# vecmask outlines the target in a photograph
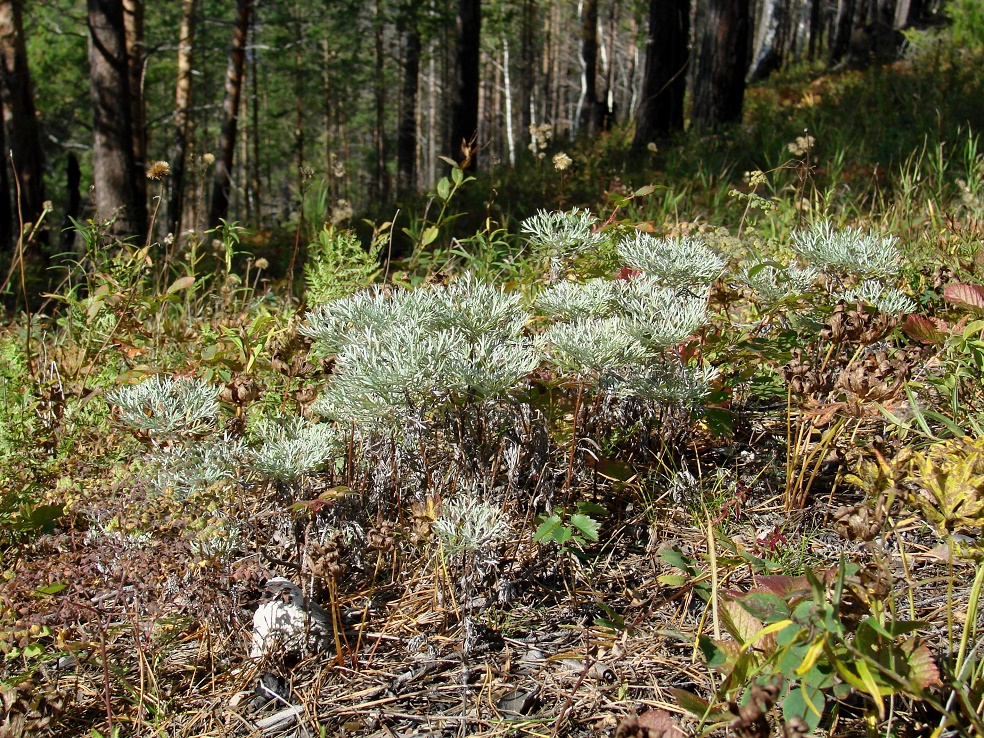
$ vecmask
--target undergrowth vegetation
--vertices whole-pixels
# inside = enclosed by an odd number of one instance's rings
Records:
[[[558,143],[546,141],[529,171],[477,177],[453,167],[417,214],[381,219],[361,236],[340,221],[312,226],[299,281],[270,279],[270,246],[235,223],[175,244],[106,244],[96,223],[81,227],[85,251],[58,263],[57,285],[43,309],[11,316],[0,333],[0,642],[5,735],[247,735],[274,731],[375,733],[381,726],[425,724],[465,732],[579,735],[608,730],[636,713],[641,734],[686,735],[984,735],[980,528],[984,523],[984,302],[980,250],[984,229],[984,153],[979,149],[980,75],[949,46],[913,39],[912,59],[893,70],[786,80],[755,92],[747,126],[724,135],[654,144],[645,170],[617,169],[623,132],[551,161]],[[334,637],[328,650],[248,658],[252,617],[271,576],[289,576],[329,615]],[[288,715],[264,724],[265,704],[249,705],[257,682]]]

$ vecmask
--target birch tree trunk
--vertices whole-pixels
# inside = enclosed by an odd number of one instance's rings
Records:
[[[177,73],[175,95],[175,130],[171,156],[170,197],[168,205],[167,226],[170,233],[177,239],[181,228],[185,189],[187,149],[191,134],[192,122],[190,115],[193,50],[194,46],[196,0],[182,0],[177,56]]]
[[[133,148],[133,132],[123,7],[122,0],[88,0],[88,42],[90,73],[90,91],[93,108],[93,147],[92,151],[96,214],[97,221],[112,222],[109,231],[119,237],[142,236],[146,233],[146,204],[138,195]]]
[[[215,228],[228,214],[232,182],[231,175],[233,165],[245,59],[245,48],[252,10],[252,0],[237,0],[237,6],[225,82],[225,90],[223,106],[223,121],[216,160],[211,205],[208,222],[210,228]]]
[[[17,234],[17,202],[11,211],[10,196],[20,190],[20,212],[25,222],[35,223],[42,212],[45,200],[44,167],[40,130],[34,105],[33,86],[29,71],[22,17],[22,0],[1,0],[0,5],[0,97],[7,115],[0,118],[0,126],[5,116],[10,122],[2,152],[3,181],[0,181],[0,193],[4,198],[0,208],[0,219],[5,219],[5,224],[0,225],[0,247],[6,247]],[[8,178],[7,167],[13,164],[15,184]],[[47,240],[42,231],[38,233],[43,243]]]

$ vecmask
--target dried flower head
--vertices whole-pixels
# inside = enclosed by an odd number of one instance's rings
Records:
[[[647,145],[647,150],[652,153],[658,153],[658,148],[655,142],[649,142]]]
[[[787,145],[788,151],[795,156],[803,157],[809,154],[812,150],[816,142],[815,138],[808,134],[806,135],[797,137],[795,141]]]
[[[571,158],[564,152],[556,153],[552,158],[552,160],[555,170],[561,172],[566,171],[571,165],[573,163]]]
[[[146,175],[148,179],[155,181],[159,181],[170,174],[170,166],[168,162],[159,160],[154,162],[147,168]]]
[[[207,153],[202,156],[202,161],[205,166],[211,166],[215,161],[215,155],[211,153]]]
[[[254,262],[254,266],[259,270],[263,270],[269,268],[269,263],[267,259],[261,257]]]

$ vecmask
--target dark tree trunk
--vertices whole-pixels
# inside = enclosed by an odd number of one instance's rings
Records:
[[[402,193],[413,191],[416,184],[416,158],[417,100],[421,47],[421,40],[418,23],[416,2],[410,2],[405,5],[402,19],[404,40],[404,74],[397,147],[398,179],[398,190]]]
[[[14,227],[11,203],[12,199],[8,169],[6,161],[0,161],[0,253],[11,251],[14,244],[13,237]],[[5,126],[3,123],[4,117],[4,105],[0,101],[0,152],[7,152],[7,148]]]
[[[177,59],[177,72],[175,96],[175,128],[170,173],[171,194],[168,206],[168,230],[176,239],[179,235],[183,213],[187,152],[192,123],[190,113],[193,51],[194,45],[196,0],[182,0],[182,6]]]
[[[850,49],[850,41],[853,28],[853,20],[856,8],[856,0],[839,0],[833,38],[831,42],[829,62],[832,67],[844,59]]]
[[[458,0],[455,74],[450,127],[450,157],[464,166],[467,161],[474,167],[477,163],[477,145],[475,141],[478,125],[480,66],[481,0]]]
[[[146,231],[146,204],[138,195],[133,149],[133,133],[123,6],[122,0],[88,0],[90,91],[94,110],[93,125],[93,174],[95,194],[96,218],[100,221],[112,221],[111,233],[120,237],[143,236]]]
[[[649,13],[649,28],[646,42],[645,63],[641,102],[639,107],[632,149],[639,152],[656,139],[684,129],[684,101],[687,79],[686,71],[689,59],[690,0],[650,0]]]
[[[65,217],[61,241],[62,251],[69,252],[74,250],[76,234],[73,220],[77,222],[80,215],[81,205],[81,172],[78,159],[74,153],[69,153],[67,158],[66,175],[66,194]]]
[[[134,165],[136,170],[135,183],[137,190],[136,196],[146,205],[147,189],[147,180],[143,175],[147,168],[147,144],[146,113],[143,89],[145,59],[144,36],[144,0],[124,0],[124,18],[127,54],[132,132],[132,143],[134,154]]]
[[[382,15],[381,0],[376,0],[374,15],[374,94],[375,124],[373,130],[373,141],[375,157],[375,169],[371,194],[374,200],[384,202],[388,200],[388,180],[386,164],[386,147],[387,149],[385,112],[386,106],[386,91],[384,69],[385,40],[384,36],[385,28]]]
[[[43,175],[44,167],[40,130],[34,104],[32,83],[28,69],[26,47],[23,31],[21,0],[1,0],[0,5],[0,92],[9,123],[9,131],[6,137],[10,154],[5,146],[2,152],[4,177],[11,160],[20,194],[20,211],[25,222],[36,223],[44,208],[45,192]],[[2,243],[5,247],[16,234],[16,203],[11,211],[11,194],[16,195],[17,187],[12,188],[9,178],[6,183],[7,191],[3,204],[9,211],[7,222],[10,229]],[[41,230],[36,238],[46,243],[45,233]],[[0,190],[5,185],[0,181]]]
[[[808,51],[809,59],[812,60],[816,58],[821,46],[821,37],[823,25],[822,20],[822,0],[810,0],[809,31],[809,42]]]
[[[580,53],[582,68],[581,95],[578,113],[578,125],[580,132],[592,138],[597,132],[598,107],[597,84],[598,30],[598,0],[582,0]]]
[[[698,43],[691,118],[692,124],[701,127],[713,127],[723,124],[737,122],[741,119],[749,52],[749,0],[708,0],[705,16]]]
[[[221,220],[227,219],[232,183],[231,175],[233,166],[245,59],[245,48],[252,8],[252,0],[237,0],[237,7],[225,81],[225,92],[223,106],[223,119],[216,161],[210,212],[208,221],[211,229],[217,227]]]

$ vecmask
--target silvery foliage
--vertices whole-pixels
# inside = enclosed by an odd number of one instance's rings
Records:
[[[540,362],[540,354],[528,340],[516,338],[503,340],[490,333],[479,337],[470,344],[460,344],[449,358],[448,369],[446,380],[448,387],[463,395],[472,395],[479,399],[488,399],[502,396],[517,385],[523,378],[535,370]]]
[[[605,381],[605,389],[619,397],[632,398],[653,402],[661,406],[693,406],[699,404],[710,392],[710,384],[718,375],[717,369],[710,367],[688,366],[676,361],[653,363],[639,371],[612,374]]]
[[[629,331],[647,350],[653,351],[680,343],[708,322],[707,307],[709,290],[706,286],[700,293],[661,286],[657,280],[647,276],[616,282],[616,299],[619,310],[626,318]]]
[[[827,273],[842,271],[865,278],[897,276],[901,268],[902,255],[897,246],[897,237],[870,233],[854,228],[836,230],[831,223],[823,221],[808,231],[799,231],[793,235],[791,247],[798,255],[818,265]]]
[[[908,314],[916,311],[917,307],[915,301],[896,288],[889,287],[878,280],[865,280],[856,286],[845,291],[836,297],[850,303],[862,302],[872,305],[882,312],[890,314]]]
[[[193,556],[198,559],[218,558],[225,561],[240,550],[242,532],[239,526],[229,525],[223,521],[220,525],[220,531],[203,539],[193,539],[189,543]]]
[[[754,291],[758,298],[768,306],[791,296],[801,295],[810,289],[819,274],[819,270],[811,266],[801,268],[793,262],[783,269],[773,263],[760,263],[745,266],[737,277],[739,281]]]
[[[218,410],[220,388],[201,379],[185,378],[174,378],[157,375],[139,384],[124,386],[106,393],[106,401],[117,408],[119,419],[130,428],[160,436],[196,436],[210,432],[214,427]]]
[[[313,408],[330,419],[376,428],[421,427],[424,405],[433,410],[457,391],[481,399],[503,395],[538,365],[539,359],[530,342],[521,335],[528,316],[522,308],[520,296],[508,294],[469,275],[448,286],[431,290],[399,291],[388,297],[378,289],[362,299],[346,298],[309,313],[305,334],[328,342],[337,349],[336,370],[333,380]]]
[[[410,320],[422,326],[437,325],[440,321],[441,308],[434,290],[387,290],[377,285],[350,296],[317,306],[306,314],[305,321],[298,329],[299,333],[319,342],[329,351],[337,351],[351,336],[361,336],[366,330],[371,329],[381,332]]]
[[[469,273],[450,284],[433,290],[434,298],[438,307],[436,311],[438,324],[442,327],[459,329],[470,342],[491,335],[506,339],[512,339],[519,336],[528,319],[528,315],[521,305],[522,295],[504,292],[501,288],[480,280]]]
[[[439,540],[446,554],[453,557],[466,556],[477,554],[491,555],[494,548],[506,539],[510,530],[508,517],[501,507],[485,501],[476,488],[460,490],[458,495],[443,502],[440,514],[432,526],[433,531]]]
[[[562,281],[550,286],[538,295],[535,302],[536,309],[544,316],[559,320],[573,320],[589,318],[600,318],[610,316],[616,304],[613,282],[609,280],[594,279],[584,283]]]
[[[538,338],[538,343],[547,356],[550,363],[562,371],[584,376],[591,375],[600,375],[608,371],[643,361],[647,356],[647,351],[631,330],[632,324],[622,316],[605,318],[585,318],[566,323],[556,323],[547,328]]]
[[[245,444],[240,440],[224,434],[222,436],[210,438],[186,447],[174,447],[166,451],[160,450],[149,455],[146,469],[150,485],[160,494],[170,489],[177,499],[184,499],[197,492],[201,492],[220,482],[234,480],[238,477],[241,464],[246,455]]]
[[[575,208],[567,212],[549,212],[541,210],[534,216],[523,221],[521,231],[536,253],[549,256],[551,265],[550,275],[552,279],[558,279],[569,262],[578,255],[589,252],[604,243],[606,239],[605,234],[596,229],[599,220],[586,209]]]
[[[332,428],[324,424],[313,424],[301,417],[265,421],[258,427],[258,434],[263,443],[252,454],[252,469],[263,477],[289,483],[318,470],[335,451],[336,437]]]
[[[700,483],[689,471],[684,469],[677,472],[670,478],[668,489],[671,499],[677,504],[696,498],[700,492]]]
[[[660,284],[680,289],[685,287],[708,286],[724,272],[725,260],[709,248],[700,236],[658,238],[644,232],[637,232],[626,238],[618,246],[619,255],[629,267],[643,272]]]

